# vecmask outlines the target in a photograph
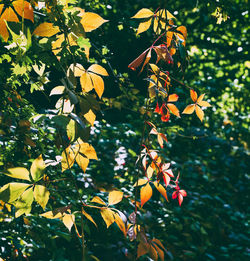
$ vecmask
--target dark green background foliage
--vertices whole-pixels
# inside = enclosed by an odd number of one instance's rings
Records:
[[[139,110],[144,104],[147,91],[144,73],[139,76],[127,68],[128,64],[153,43],[154,37],[152,29],[136,38],[135,31],[139,22],[129,18],[143,7],[155,10],[159,7],[166,8],[177,17],[179,25],[185,25],[188,31],[187,48],[189,55],[189,63],[184,75],[178,75],[179,79],[201,93],[206,93],[206,99],[214,106],[205,110],[205,119],[202,125],[196,115],[184,116],[180,119],[172,117],[169,123],[161,123],[157,115],[153,120],[162,132],[166,133],[169,141],[161,152],[166,160],[171,161],[174,173],[181,173],[181,186],[188,194],[180,208],[174,199],[167,203],[155,190],[152,198],[140,212],[139,223],[143,225],[149,238],[155,237],[161,240],[168,252],[165,257],[166,260],[249,260],[248,217],[249,203],[248,193],[249,147],[248,125],[249,95],[249,53],[248,0],[202,1],[195,0],[177,1],[163,1],[101,0],[99,1],[81,1],[81,5],[85,10],[97,13],[110,21],[89,35],[92,45],[90,57],[107,69],[110,76],[105,82],[104,96],[113,100],[113,107],[102,104],[102,110],[97,116],[98,123],[90,136],[90,142],[96,149],[99,161],[92,161],[85,175],[77,166],[72,167],[84,200],[91,199],[95,194],[107,199],[107,193],[99,191],[100,187],[107,189],[113,184],[117,187],[123,187],[126,195],[133,196],[133,185],[137,171],[134,166],[138,154],[143,121]],[[30,92],[30,82],[25,75],[15,78],[5,57],[6,49],[1,41],[0,46],[0,68],[1,86],[0,90],[1,118],[1,169],[30,163],[30,158],[35,158],[42,152],[45,159],[52,159],[61,153],[54,144],[55,134],[51,121],[45,120],[37,123],[26,129],[19,126],[19,121],[28,119],[35,113],[42,113],[49,108],[53,108],[55,102],[52,98],[49,102],[41,92]],[[43,211],[40,206],[34,206],[32,212],[37,214],[15,219],[5,208],[0,212],[0,256],[9,260],[25,260],[20,252],[26,253],[28,260],[81,260],[81,246],[73,228],[70,234],[60,220],[48,220],[39,216]],[[127,251],[132,252],[134,243],[125,238],[115,224],[107,229],[98,211],[89,210],[98,225],[97,229],[87,220],[84,224],[88,253],[102,260],[126,260]],[[67,186],[69,180],[63,180],[50,186],[51,198],[47,206],[48,210],[77,202],[77,193],[73,188]],[[190,103],[189,91],[172,80],[172,87],[179,96],[178,106],[181,111]],[[59,85],[62,74],[55,61],[55,68],[50,68],[49,83],[45,85],[45,93],[49,94],[52,88]],[[34,55],[38,46],[33,45],[29,50],[30,64],[40,59],[53,63],[53,56],[49,53],[41,53],[39,57]],[[59,166],[49,167],[47,171],[51,180],[68,177],[67,171],[62,174]],[[211,15],[219,6],[230,18],[220,24],[216,24],[216,18]],[[125,198],[117,207],[127,215],[133,213],[133,206]],[[14,90],[10,92],[6,82],[13,81],[17,90],[25,99],[19,99]],[[124,151],[125,163],[118,168],[116,160]],[[24,141],[24,137],[30,137],[37,146],[27,146]],[[10,178],[0,175],[0,184],[10,183]],[[19,256],[14,258],[14,248],[18,250]],[[140,260],[148,260],[145,256]],[[158,149],[156,142],[153,146]]]

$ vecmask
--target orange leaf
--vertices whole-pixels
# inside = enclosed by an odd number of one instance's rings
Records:
[[[197,105],[195,109],[196,113],[196,114],[201,121],[202,122],[203,121],[204,113],[200,107],[198,106]]]
[[[197,95],[196,91],[195,91],[191,89],[190,92],[191,99],[195,102],[197,101]]]
[[[33,22],[34,22],[34,18],[33,9],[31,5],[31,4],[26,1],[21,0],[17,0],[12,3],[16,12],[22,17],[24,17],[24,18],[32,21]]]
[[[82,25],[86,33],[87,32],[91,32],[91,31],[96,29],[102,25],[104,23],[109,21],[102,18],[102,17],[95,13],[89,12],[85,12],[87,13],[84,13],[80,22]]]
[[[17,16],[11,7],[7,7],[9,8],[6,8],[1,17],[1,19],[11,22],[19,22],[19,20]]]
[[[180,114],[178,109],[174,104],[168,103],[167,106],[174,115],[180,118]]]
[[[117,224],[120,229],[123,233],[126,238],[126,228],[124,223],[121,217],[117,213],[113,212],[116,224]]]
[[[5,4],[0,4],[0,15],[1,15],[4,5]]]
[[[197,103],[201,102],[203,99],[205,95],[206,94],[202,94],[198,97],[197,102]]]
[[[143,22],[139,24],[136,35],[137,35],[148,30],[151,24],[152,19],[151,18],[147,21]]]
[[[46,22],[41,24],[34,30],[33,34],[43,37],[50,37],[56,34],[60,31],[58,26],[54,26],[52,23],[48,23]]]
[[[151,198],[152,194],[152,189],[149,183],[148,183],[143,187],[141,189],[141,195],[140,193],[141,199],[141,206],[142,208],[144,204]]]
[[[90,71],[97,74],[104,76],[108,76],[108,74],[106,70],[107,69],[105,69],[101,66],[97,64],[95,64],[91,65],[88,69],[88,71]]]
[[[179,96],[176,94],[172,94],[168,96],[168,102],[174,102],[178,100]]]
[[[162,261],[164,261],[164,252],[152,239],[152,244],[157,251],[158,254],[161,260]]]
[[[193,113],[196,106],[193,104],[191,104],[187,106],[182,113],[185,114],[192,114]]]
[[[172,31],[168,31],[166,35],[167,39],[167,46],[168,48],[171,44],[172,39],[173,35],[173,32]]]
[[[148,254],[149,248],[149,244],[147,243],[140,242],[137,249],[137,258],[139,258],[141,256],[146,254],[147,252]]]
[[[123,196],[123,192],[119,191],[114,191],[116,190],[112,191],[109,194],[108,199],[108,203],[109,205],[113,205],[118,203],[122,200]]]
[[[187,30],[185,26],[181,26],[177,28],[177,31],[181,32],[185,39],[187,38]]]
[[[7,42],[7,41],[9,37],[9,32],[8,32],[6,24],[4,20],[2,19],[0,19],[0,34],[5,42]]]
[[[143,8],[140,10],[132,17],[130,18],[148,18],[153,16],[154,14],[151,10],[146,8]]]
[[[167,195],[166,190],[161,184],[156,181],[155,180],[154,185],[156,188],[167,201],[168,201],[168,199]]]
[[[159,144],[162,149],[163,147],[163,140],[161,136],[159,135],[157,135],[157,139]]]

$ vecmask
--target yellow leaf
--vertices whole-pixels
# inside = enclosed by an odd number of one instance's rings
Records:
[[[56,36],[56,41],[53,41],[52,44],[52,52],[56,55],[62,50],[61,46],[62,44],[65,40],[64,34],[61,34]]]
[[[32,177],[34,181],[37,181],[43,176],[45,168],[46,168],[44,160],[43,161],[42,155],[39,155],[32,163],[30,170],[31,174]]]
[[[142,208],[144,204],[151,198],[152,194],[152,189],[149,183],[148,183],[143,187],[141,189],[141,195],[140,193],[141,201],[141,206]]]
[[[12,3],[16,12],[22,17],[25,17],[23,18],[28,19],[32,21],[33,22],[34,22],[34,18],[33,9],[31,5],[31,4],[26,1],[21,0],[17,0]]]
[[[133,185],[134,187],[137,186],[141,186],[148,182],[148,180],[146,179],[139,179],[138,181],[138,185],[137,182]]]
[[[168,103],[167,106],[174,115],[180,118],[180,114],[178,109],[174,104]]]
[[[96,116],[91,109],[86,113],[84,115],[85,119],[93,126],[96,118]]]
[[[156,75],[159,73],[159,67],[154,64],[149,64],[151,68]]]
[[[88,71],[90,71],[100,75],[107,76],[108,76],[108,74],[106,70],[106,69],[101,66],[97,64],[95,64],[91,65],[88,69]]]
[[[59,95],[64,93],[65,87],[66,86],[56,86],[58,87],[54,87],[51,91],[49,96],[55,95]]]
[[[197,95],[196,91],[195,91],[191,89],[190,92],[191,100],[192,98],[193,102],[196,102],[197,100]]]
[[[88,92],[92,90],[93,88],[93,83],[89,73],[85,72],[86,73],[83,73],[80,79],[80,82],[82,89],[83,92]]]
[[[92,215],[90,215],[82,209],[82,214],[89,220],[97,227],[97,225],[91,216]]]
[[[153,16],[154,14],[151,10],[146,8],[143,8],[140,10],[132,17],[130,18],[148,18]]]
[[[91,202],[98,203],[103,205],[107,205],[105,203],[100,197],[96,196],[91,200]]]
[[[121,217],[117,213],[113,212],[116,224],[117,224],[120,229],[123,233],[126,238],[126,228],[124,223]]]
[[[202,123],[203,120],[204,114],[204,113],[200,107],[198,106],[196,106],[195,110],[196,114]]]
[[[7,173],[4,173],[4,174],[13,178],[16,178],[30,181],[29,175],[29,171],[25,168],[21,167],[18,167],[14,168],[9,168]]]
[[[193,104],[191,104],[187,106],[182,113],[185,114],[192,114],[193,113],[196,106]]]
[[[168,199],[167,195],[166,190],[161,184],[156,181],[155,180],[154,185],[156,188],[167,201],[168,201]]]
[[[103,79],[99,76],[95,74],[90,72],[89,74],[91,75],[91,79],[93,83],[93,86],[99,98],[101,98],[102,95],[104,91],[104,83]]]
[[[35,185],[34,192],[33,190],[34,197],[38,204],[41,205],[41,206],[44,210],[46,206],[49,199],[49,196],[50,194],[46,187],[41,185]]]
[[[89,12],[85,12],[87,13],[84,13],[80,22],[82,25],[86,33],[87,32],[91,32],[91,31],[96,29],[102,25],[104,23],[108,21],[108,20],[103,19],[102,17],[95,13]]]
[[[201,102],[203,99],[205,95],[206,94],[202,94],[198,97],[197,102],[197,103]]]
[[[0,15],[1,15],[4,5],[5,4],[0,4]]]
[[[61,212],[53,213],[53,211],[49,211],[47,212],[46,212],[40,215],[40,216],[50,219],[54,219],[61,218],[63,216]]]
[[[136,35],[137,35],[143,32],[148,30],[151,24],[152,19],[147,20],[149,21],[142,22],[139,24]]]
[[[107,226],[107,228],[112,224],[113,224],[115,220],[113,211],[109,209],[105,208],[104,208],[102,209],[101,210],[101,215]]]
[[[204,101],[200,101],[199,103],[198,101],[198,105],[200,105],[202,107],[211,107],[211,106],[208,102]]]
[[[85,172],[89,163],[89,159],[85,157],[79,153],[78,153],[75,159],[76,159],[76,161],[80,168]]]
[[[108,203],[109,205],[113,205],[118,203],[122,200],[123,196],[123,192],[119,191],[114,191],[116,190],[112,191],[109,194],[108,199]]]
[[[167,18],[168,20],[174,18],[175,20],[175,16],[173,16],[167,9]]]
[[[98,159],[96,153],[96,152],[93,146],[87,143],[85,143],[78,139],[79,144],[80,142],[79,146],[80,146],[79,152],[83,154],[89,159],[93,159],[97,160]]]
[[[60,31],[58,26],[54,26],[52,23],[48,23],[46,22],[41,24],[34,30],[33,34],[43,37],[50,37],[56,34]]]
[[[84,68],[81,64],[77,63],[74,65],[75,64],[71,64],[67,72],[68,77],[69,75],[70,70],[72,71],[75,77],[81,77],[83,74],[84,73],[86,72]]]
[[[68,229],[70,231],[73,225],[75,220],[75,216],[72,214],[65,214],[62,219],[62,220],[64,224]]]
[[[147,169],[147,175],[148,179],[151,179],[152,175],[153,177],[154,170],[150,165]]]
[[[5,20],[11,22],[19,22],[19,20],[17,16],[11,7],[7,7],[3,13],[1,17],[2,20]]]
[[[62,164],[62,172],[63,172],[68,169],[70,169],[73,165],[75,160],[75,156],[76,156],[72,150],[71,150],[70,147],[67,148],[62,152],[61,166]]]

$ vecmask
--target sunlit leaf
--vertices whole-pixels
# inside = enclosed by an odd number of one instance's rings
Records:
[[[176,30],[180,32],[181,32],[185,39],[187,38],[187,30],[185,26],[179,26],[179,28],[178,26]]]
[[[196,102],[197,100],[197,92],[191,89],[190,92],[191,100],[192,98],[193,102]]]
[[[58,26],[55,26],[51,23],[46,22],[41,24],[34,30],[33,34],[43,37],[50,37],[56,34],[60,31]]]
[[[118,203],[122,200],[123,196],[123,192],[119,191],[114,191],[116,190],[112,191],[109,194],[108,199],[108,203],[109,205],[113,205]]]
[[[148,51],[149,51],[149,48],[146,50],[139,56],[133,61],[128,65],[128,69],[129,68],[135,71],[137,68],[138,67],[141,65],[145,57],[146,56]]]
[[[62,172],[63,172],[68,169],[70,169],[73,165],[75,160],[75,156],[76,156],[72,150],[71,150],[70,147],[67,148],[63,151],[61,157],[62,155],[61,164],[62,168]]]
[[[178,109],[174,104],[168,103],[167,106],[170,110],[175,116],[180,117],[180,114]]]
[[[101,210],[101,215],[107,226],[107,228],[112,224],[113,224],[115,220],[113,211],[109,209],[105,208],[104,208],[102,209]]]
[[[19,22],[19,20],[17,16],[11,7],[7,7],[4,11],[1,17],[1,20],[5,20],[9,22]]]
[[[122,219],[119,215],[118,213],[113,212],[116,224],[117,224],[120,229],[123,233],[126,238],[126,228],[124,223]]]
[[[141,194],[140,192],[141,202],[141,206],[142,208],[144,204],[151,198],[152,194],[152,189],[149,183],[148,183],[143,187],[141,189]]]
[[[133,185],[134,187],[137,186],[141,186],[148,182],[148,180],[146,179],[139,179],[137,184],[137,182]]]
[[[170,102],[174,102],[178,100],[179,96],[176,94],[172,94],[168,96],[168,100],[166,101]]]
[[[167,201],[168,201],[168,199],[166,190],[161,184],[156,181],[154,181],[154,185],[156,188]]]
[[[152,19],[147,20],[149,21],[142,22],[139,24],[136,35],[137,35],[148,30],[151,24]]]
[[[104,23],[109,21],[102,18],[102,17],[95,13],[89,12],[85,12],[82,17],[81,21],[80,22],[82,25],[86,33],[87,32],[91,32],[91,31],[96,29],[102,25]]]
[[[35,185],[34,192],[34,197],[38,204],[40,204],[43,209],[45,209],[46,206],[49,199],[49,196],[50,194],[48,190],[45,186],[39,185]]]
[[[93,86],[99,98],[101,98],[102,95],[104,91],[104,82],[102,78],[102,77],[99,76],[93,73],[89,73],[93,84]]]
[[[14,202],[17,198],[21,196],[24,191],[30,186],[31,186],[30,184],[22,183],[7,183],[9,184],[5,184],[2,188],[1,186],[0,193],[0,200],[10,203]]]
[[[142,67],[140,71],[141,72],[142,72],[146,64],[150,61],[151,57],[151,50],[153,49],[150,49],[149,52],[148,52]]]
[[[89,215],[86,211],[82,209],[82,214],[89,220],[97,227],[97,225],[93,219],[91,215]]]
[[[72,214],[65,214],[62,219],[62,220],[64,224],[68,229],[70,231],[73,225],[75,220],[75,216]]]
[[[204,117],[204,113],[202,109],[198,106],[196,106],[195,109],[196,114],[202,123]]]
[[[81,169],[85,172],[86,172],[87,166],[88,168],[89,160],[89,159],[79,153],[78,152],[75,158],[77,163]]]
[[[16,167],[18,168],[10,168],[9,167],[8,172],[7,172],[2,173],[13,178],[16,178],[30,181],[29,175],[29,171],[25,168],[21,167]]]
[[[96,116],[91,109],[86,113],[85,112],[84,117],[93,127],[96,117]]]
[[[26,1],[21,0],[17,0],[12,3],[16,12],[22,17],[25,17],[23,18],[28,19],[32,21],[33,22],[34,22],[34,18],[33,9],[30,3]]]
[[[64,215],[60,212],[57,212],[49,211],[47,212],[46,212],[42,214],[40,214],[40,216],[50,219],[55,219],[60,218]]]
[[[58,86],[56,87],[55,87],[51,90],[50,95],[50,96],[55,95],[60,95],[64,93],[65,87],[66,86]]]
[[[202,107],[211,107],[211,106],[208,102],[204,101],[199,101],[201,102],[197,102],[199,106],[200,105]]]
[[[105,203],[100,197],[96,196],[90,201],[93,202],[98,203],[102,205],[107,205]]]
[[[182,113],[185,114],[192,114],[194,111],[196,106],[193,104],[191,104],[187,106]]]
[[[1,35],[3,39],[6,43],[9,37],[9,33],[7,29],[7,27],[5,22],[1,17],[0,20],[0,37]]]
[[[153,16],[154,14],[151,10],[146,8],[143,8],[140,10],[132,17],[130,18],[148,18]]]
[[[20,196],[20,198],[18,200],[13,203],[16,209],[15,216],[16,218],[20,216],[25,213],[25,214],[29,214],[31,210],[31,206],[34,198],[33,195],[33,191],[32,187],[28,189]]]
[[[93,85],[93,84],[90,74],[86,72],[84,72],[81,77],[80,80],[81,85],[83,93],[84,92],[88,92],[92,90],[94,86]]]
[[[30,170],[32,178],[35,181],[37,181],[41,179],[44,173],[45,169],[46,168],[45,163],[42,157],[42,155],[39,155],[38,158],[35,159],[32,163]]]
[[[106,70],[106,69],[101,66],[97,64],[95,64],[91,65],[88,69],[88,71],[90,71],[103,76],[108,76],[108,74]]]

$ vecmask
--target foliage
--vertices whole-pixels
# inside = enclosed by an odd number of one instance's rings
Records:
[[[142,6],[132,1],[85,1],[78,6],[78,1],[28,1],[18,0],[0,4],[0,34],[2,38],[0,52],[2,86],[0,100],[2,105],[0,127],[1,147],[1,226],[1,257],[7,260],[25,259],[32,260],[97,260],[138,259],[183,260],[247,260],[248,239],[246,234],[247,202],[247,156],[248,142],[247,102],[248,90],[244,87],[249,80],[247,54],[247,30],[245,24],[248,14],[245,1],[237,1],[235,6],[224,1],[184,2],[169,1],[168,6],[158,8],[158,2],[144,1]],[[195,112],[199,119],[183,115]],[[205,92],[209,92],[206,96],[209,102],[203,100]],[[179,25],[178,19],[187,26]],[[128,63],[132,71],[127,70]]]

